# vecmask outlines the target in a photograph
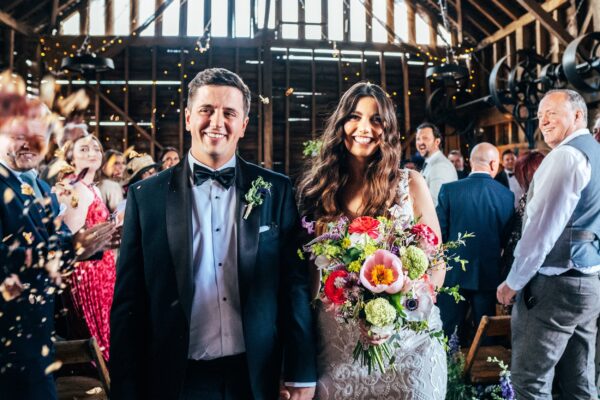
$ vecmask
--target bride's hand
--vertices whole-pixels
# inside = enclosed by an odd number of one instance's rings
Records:
[[[360,334],[363,341],[369,344],[374,346],[383,344],[389,339],[391,335],[387,334],[381,334],[369,333],[369,329],[362,320],[359,323]]]

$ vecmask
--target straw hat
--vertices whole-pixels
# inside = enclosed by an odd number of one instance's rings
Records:
[[[144,173],[152,168],[156,168],[157,170],[160,168],[160,164],[155,162],[151,156],[147,154],[143,153],[138,153],[132,150],[128,155],[128,160],[126,164],[125,175],[125,182],[128,186],[140,180],[143,173]]]

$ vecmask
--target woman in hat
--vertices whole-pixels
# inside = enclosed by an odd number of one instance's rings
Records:
[[[109,220],[110,212],[102,200],[100,192],[96,186],[103,157],[103,150],[100,142],[94,135],[88,135],[66,144],[64,156],[72,169],[63,172],[54,189],[61,203],[65,205],[64,221],[73,233]],[[73,305],[74,316],[78,319],[68,318],[71,331],[69,336],[78,337],[95,337],[106,360],[109,360],[109,319],[113,296],[115,277],[115,256],[112,250],[104,251],[101,259],[76,263],[73,273],[69,277],[70,299]],[[83,327],[81,321],[85,322]]]

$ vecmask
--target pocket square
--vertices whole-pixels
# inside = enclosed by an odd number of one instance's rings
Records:
[[[270,230],[271,228],[271,226],[269,225],[263,225],[265,226],[260,226],[259,229],[259,233],[262,233]]]

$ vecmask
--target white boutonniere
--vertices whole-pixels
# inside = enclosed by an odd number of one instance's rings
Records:
[[[251,187],[244,197],[246,202],[244,214],[243,218],[247,219],[251,212],[254,207],[262,205],[264,201],[265,195],[270,194],[270,190],[273,185],[269,182],[266,181],[260,176],[251,183]]]

